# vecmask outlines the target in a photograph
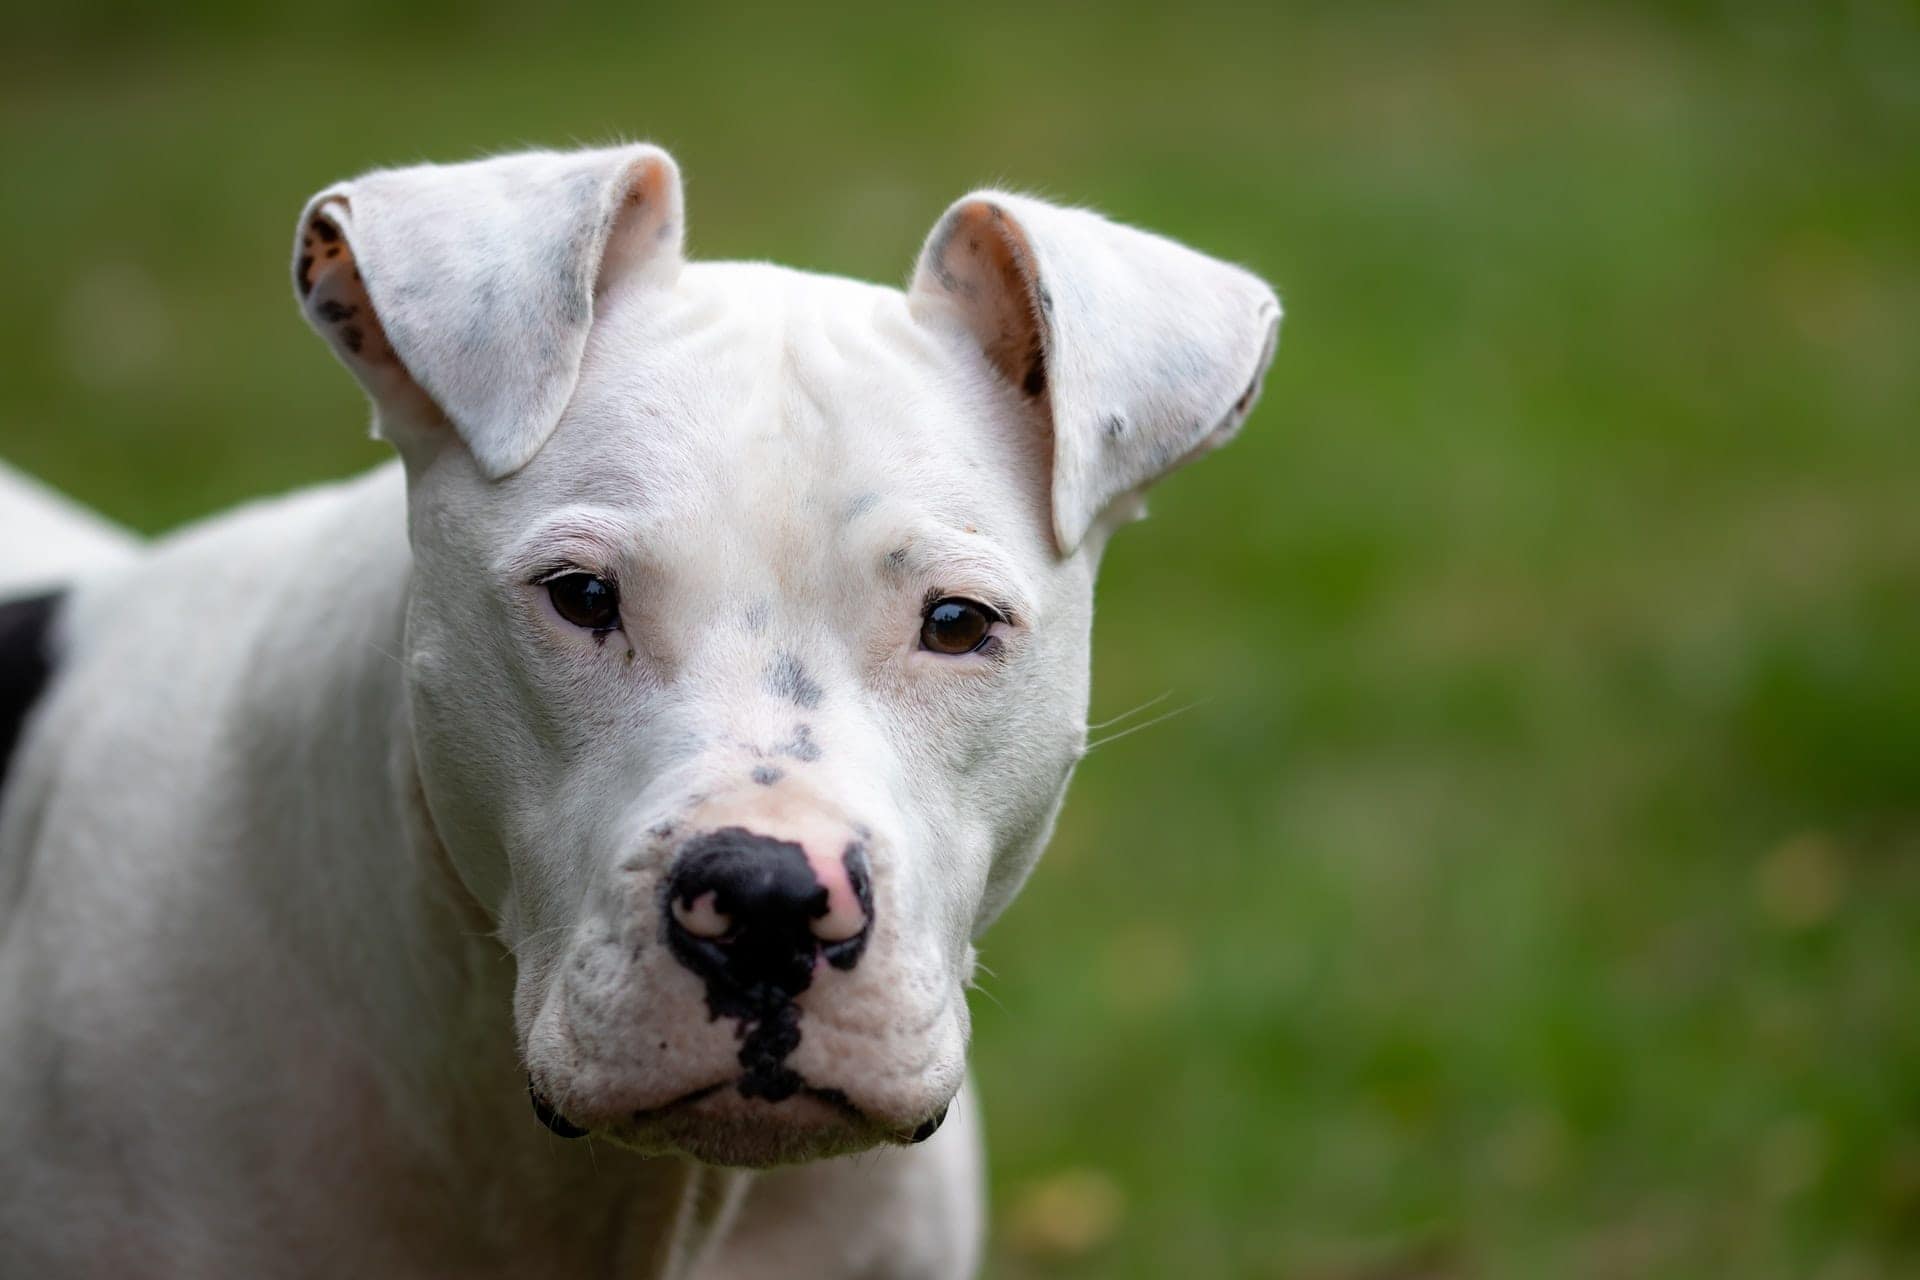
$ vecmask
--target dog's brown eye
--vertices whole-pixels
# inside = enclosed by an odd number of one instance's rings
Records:
[[[584,573],[569,573],[548,580],[545,584],[554,607],[561,617],[576,626],[598,632],[612,630],[620,625],[619,599],[616,585],[607,579]]]
[[[977,602],[955,597],[939,599],[926,610],[921,631],[921,644],[924,649],[942,654],[961,655],[976,651],[984,644],[998,615]]]

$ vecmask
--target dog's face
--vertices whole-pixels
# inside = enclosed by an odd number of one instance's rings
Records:
[[[301,221],[295,275],[308,316],[374,396],[379,428],[407,461],[414,565],[406,656],[416,761],[432,826],[518,960],[516,1024],[538,1111],[550,1125],[722,1163],[768,1164],[926,1137],[962,1081],[974,937],[1010,899],[1038,856],[1083,742],[1093,568],[1105,536],[1153,478],[1235,431],[1255,397],[1279,315],[1272,293],[1246,273],[1090,215],[990,192],[960,201],[936,227],[907,293],[760,265],[683,263],[679,179],[658,150],[636,147],[374,174],[318,195]]]

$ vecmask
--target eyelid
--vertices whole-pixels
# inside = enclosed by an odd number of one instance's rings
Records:
[[[529,586],[543,586],[570,576],[586,576],[599,579],[618,589],[618,580],[611,572],[596,570],[570,562],[553,564],[535,571],[527,581]]]
[[[611,566],[625,563],[629,548],[643,544],[638,531],[615,512],[589,506],[565,508],[540,521],[515,544],[497,557],[492,568],[500,581],[537,584],[568,570],[583,572],[613,580]]]
[[[993,622],[1019,626],[1016,613],[1011,606],[1002,601],[989,600],[962,590],[948,590],[936,587],[929,590],[923,598],[922,609],[923,616],[929,612],[939,603],[946,600],[960,600],[976,606],[983,610]]]

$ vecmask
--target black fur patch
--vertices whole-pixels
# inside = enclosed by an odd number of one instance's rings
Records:
[[[818,761],[823,756],[823,751],[812,736],[812,727],[804,722],[795,725],[794,735],[792,739],[773,748],[775,753],[806,763]]]
[[[54,670],[49,644],[53,617],[63,598],[63,593],[52,593],[0,602],[0,785],[4,785],[8,764],[27,717],[48,684]]]
[[[848,846],[845,862],[867,922],[855,937],[823,948],[811,932],[811,922],[828,911],[828,892],[814,874],[801,846],[733,827],[698,836],[683,849],[663,902],[667,942],[678,960],[704,981],[710,1017],[736,1019],[741,1045],[736,1059],[744,1072],[736,1086],[740,1095],[778,1103],[799,1091],[806,1083],[786,1062],[802,1040],[801,1012],[794,999],[811,986],[815,955],[824,955],[835,968],[849,969],[857,962],[871,928],[872,895],[864,854],[857,845]],[[711,892],[716,909],[731,920],[731,931],[720,939],[696,937],[678,926],[672,903],[687,905]]]
[[[776,696],[781,697],[804,709],[818,708],[823,695],[821,687],[811,676],[802,662],[790,652],[782,650],[767,669],[765,679],[768,690]]]

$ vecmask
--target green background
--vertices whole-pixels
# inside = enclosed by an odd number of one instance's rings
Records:
[[[1834,1280],[1920,1274],[1920,131],[1920,19],[1911,5],[923,7],[794,12],[565,4],[401,7],[367,2],[300,8],[67,4],[9,18],[0,54],[0,453],[143,531],[380,460],[358,391],[296,316],[285,276],[293,217],[320,184],[374,165],[635,136],[667,144],[686,170],[693,251],[899,281],[938,211],[967,188],[996,181],[1095,206],[1256,268],[1282,291],[1289,313],[1265,399],[1238,445],[1168,483],[1108,555],[1096,634],[1096,720],[1160,695],[1186,713],[1089,756],[1048,860],[986,944],[976,1057],[993,1147],[995,1277],[1806,1276]]]

